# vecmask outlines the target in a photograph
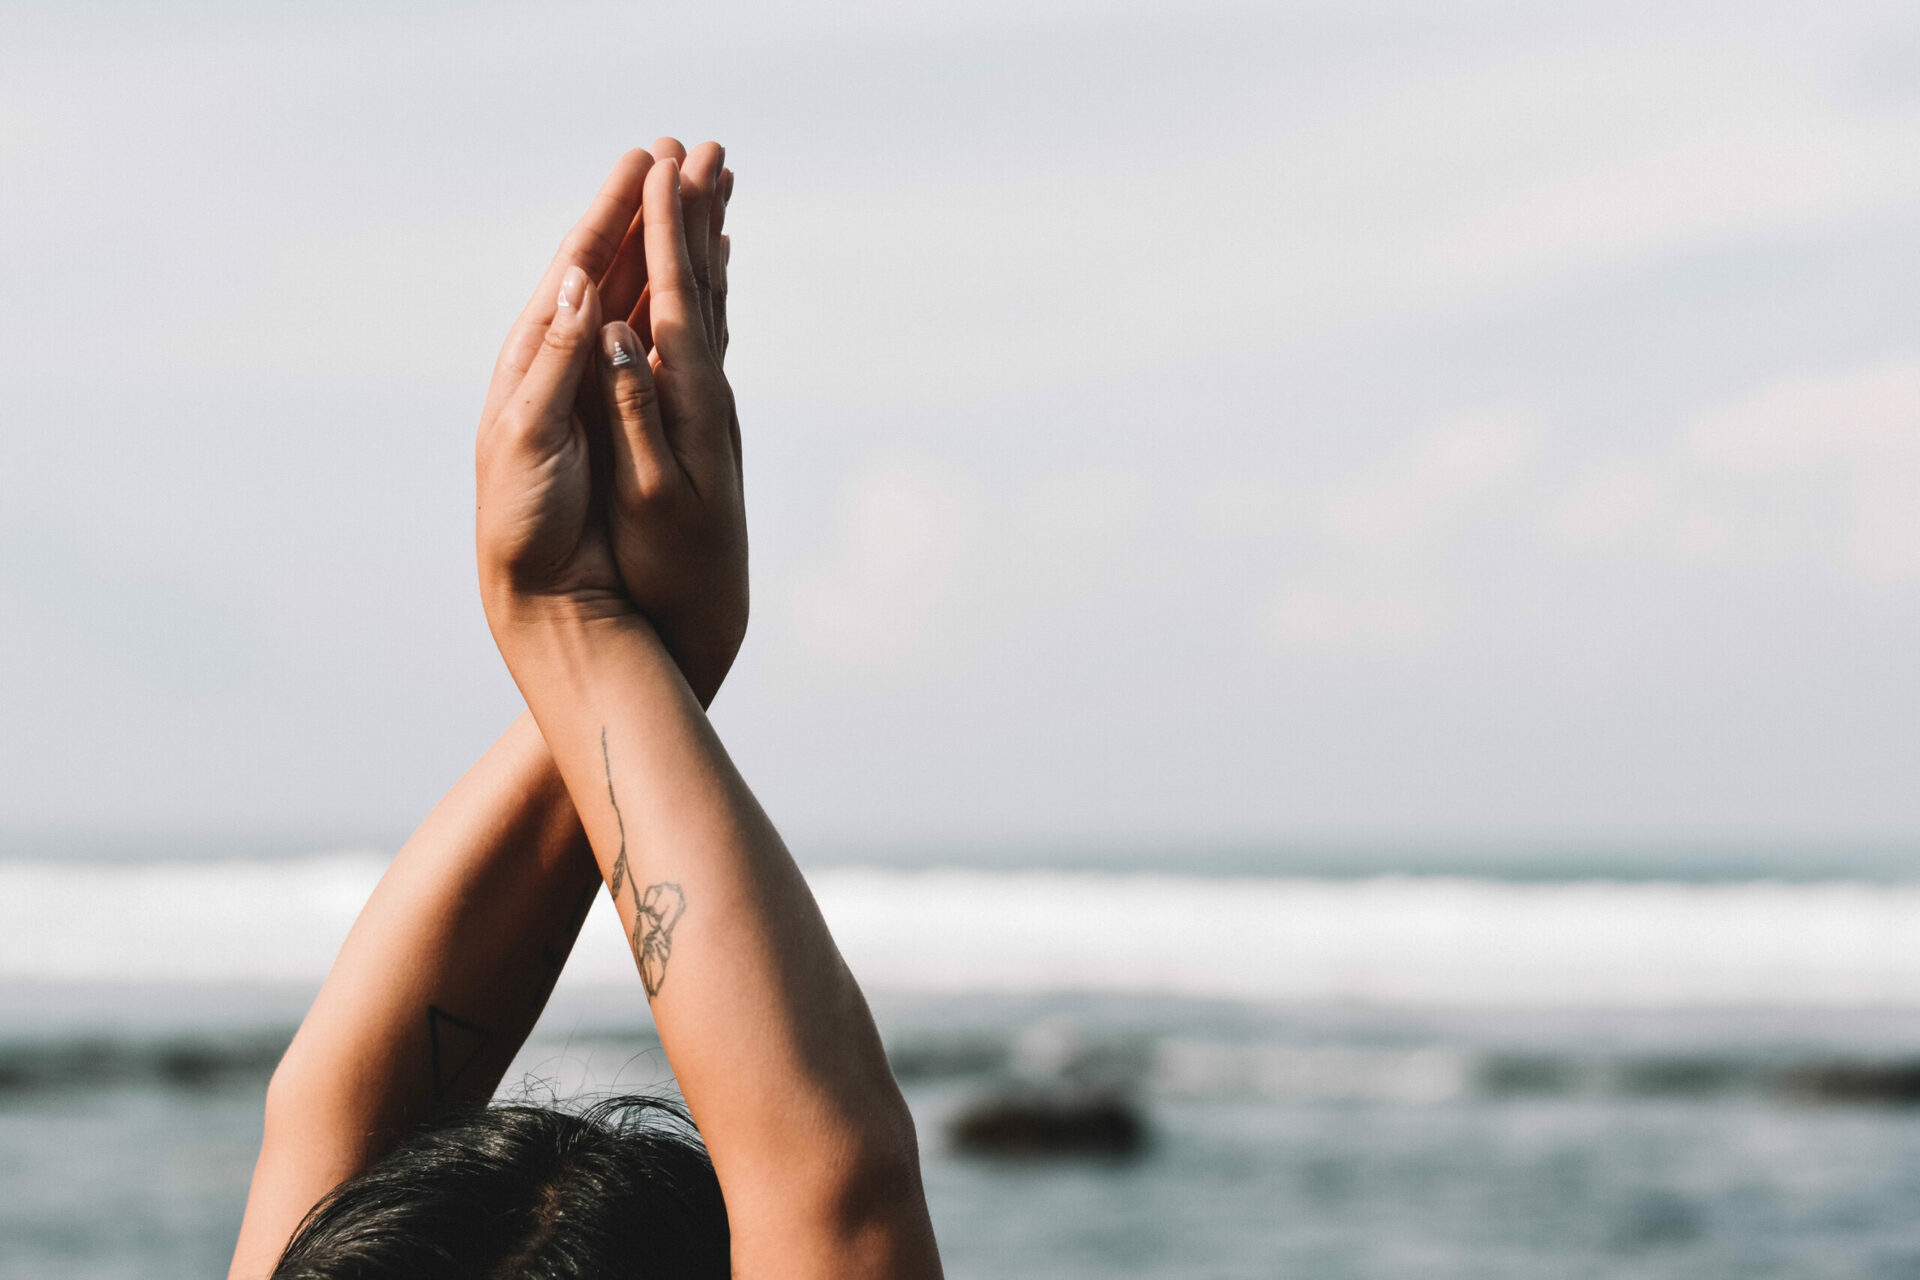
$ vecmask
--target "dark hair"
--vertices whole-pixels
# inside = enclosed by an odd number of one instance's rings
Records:
[[[683,1108],[655,1099],[617,1096],[576,1111],[522,1104],[467,1108],[440,1118],[322,1200],[303,1222],[272,1273],[276,1280],[374,1280],[383,1276],[421,1280],[584,1280],[649,1276],[689,1280],[728,1280],[729,1234],[725,1209],[710,1160]]]

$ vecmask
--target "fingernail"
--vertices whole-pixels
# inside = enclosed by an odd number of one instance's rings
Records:
[[[671,157],[661,163],[669,167],[672,176],[674,192],[679,194],[681,183],[681,171],[677,161]]]
[[[610,366],[617,368],[633,365],[637,359],[637,345],[631,330],[624,322],[615,321],[603,328],[603,347]]]
[[[733,171],[729,169],[723,169],[721,177],[721,197],[723,204],[729,203],[733,189],[734,179]]]
[[[579,266],[570,266],[563,277],[557,299],[557,306],[560,312],[577,311],[582,299],[588,278]]]

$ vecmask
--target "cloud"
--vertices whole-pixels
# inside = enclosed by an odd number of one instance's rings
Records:
[[[996,492],[961,468],[895,454],[870,459],[837,502],[835,545],[792,589],[792,618],[807,653],[832,665],[889,668],[970,651],[989,639],[1056,616],[1106,589],[1136,566],[1130,547],[1150,520],[1152,497],[1147,477],[1131,468],[1109,465],[1037,473],[1015,489]]]
[[[1767,51],[1734,51],[1715,43],[1491,58],[1344,94],[1310,116],[1276,118],[1230,154],[1092,160],[1040,170],[947,175],[764,183],[736,202],[735,327],[745,376],[790,394],[887,404],[927,403],[1231,351],[1259,350],[1352,324],[1509,293],[1564,274],[1692,244],[1772,232],[1920,201],[1920,111],[1847,112],[1823,97],[1806,71]],[[153,306],[147,326],[155,356],[207,365],[304,372],[348,369],[466,378],[484,364],[553,245],[577,212],[577,200],[422,219],[396,195],[325,219],[282,214],[269,238],[203,237],[205,296]],[[1196,192],[1212,192],[1208,231],[1234,251],[1192,253]],[[819,361],[808,344],[770,337],[831,332],[838,359]],[[1071,228],[1071,234],[1032,236],[1030,226]],[[431,324],[410,300],[433,300]]]
[[[1795,534],[1780,523],[1757,519],[1736,487],[1696,473],[1668,458],[1631,464],[1607,463],[1578,480],[1566,495],[1545,505],[1541,519],[1552,542],[1565,550],[1592,555],[1631,554],[1698,566],[1779,559],[1797,544]]]
[[[432,14],[313,13],[198,26],[47,7],[0,95],[0,155],[26,167],[0,194],[14,409],[0,507],[92,534],[79,551],[146,583],[173,578],[163,559],[211,555],[198,595],[268,621],[245,631],[177,598],[149,603],[138,628],[0,564],[0,645],[16,655],[13,816],[83,813],[102,790],[94,773],[61,766],[123,718],[116,811],[227,820],[205,777],[253,797],[247,813],[399,820],[511,695],[471,603],[466,498],[472,408],[502,331],[612,154],[640,128],[710,128],[733,144],[734,376],[755,439],[756,631],[725,726],[746,759],[792,743],[780,809],[813,828],[1004,822],[1009,830],[1504,820],[1612,823],[1621,793],[1646,800],[1647,821],[1726,819],[1918,827],[1902,666],[1916,579],[1915,470],[1865,428],[1747,404],[1778,376],[1814,371],[1811,404],[1897,351],[1920,185],[1920,99],[1843,84],[1889,20],[1883,0],[1797,19],[1778,8],[1637,22],[1630,4],[1498,12],[1383,6],[1202,5],[904,8],[847,0],[829,21],[759,5],[723,65],[668,59],[636,82],[627,36],[729,25],[726,16],[591,10],[592,48],[525,5],[478,9],[455,29]],[[497,71],[571,56],[579,108],[560,129]],[[1280,722],[1316,741],[1317,773],[1270,787]],[[34,659],[102,668],[105,685],[46,695]],[[1382,731],[1435,718],[1458,732],[1381,759]],[[1686,680],[1692,713],[1682,745],[1655,710]],[[1527,406],[1527,419],[1434,420],[1452,406]],[[194,703],[124,700],[189,672]],[[1727,390],[1718,425],[1688,422],[1703,387]],[[981,787],[951,798],[932,782],[977,767]],[[371,771],[362,739],[373,723],[396,726]],[[1473,799],[1472,779],[1495,772],[1527,783]],[[1815,699],[1795,677],[1812,664],[1832,674]],[[1741,662],[1702,664],[1737,629]],[[1757,364],[1784,350],[1820,365]]]
[[[1917,123],[1911,115],[1857,116],[1837,111],[1783,63],[1721,55],[1684,70],[1676,61],[1705,51],[1662,50],[1645,60],[1623,59],[1609,68],[1592,61],[1574,70],[1579,83],[1555,91],[1576,102],[1589,124],[1613,118],[1631,147],[1612,157],[1604,140],[1590,167],[1564,175],[1546,175],[1489,206],[1444,239],[1444,252],[1466,265],[1503,276],[1547,272],[1580,263],[1595,263],[1695,241],[1752,235],[1907,203],[1920,193],[1920,166],[1910,154]],[[1683,108],[1666,121],[1633,120],[1634,107],[1606,109],[1582,98],[1616,76],[1635,82],[1641,95],[1662,97]],[[1555,76],[1566,68],[1542,67]]]
[[[1139,468],[1108,464],[1041,472],[999,492],[953,467],[895,455],[871,458],[837,503],[835,545],[791,591],[791,617],[806,653],[833,666],[899,669],[1034,627],[1049,628],[1122,583],[1180,570],[1166,558],[1166,530],[1154,536],[1157,495],[1152,479]],[[1443,418],[1353,474],[1316,486],[1245,474],[1200,487],[1188,530],[1207,539],[1281,538],[1306,550],[1255,608],[1262,645],[1296,653],[1412,651],[1445,633],[1459,618],[1453,550],[1458,533],[1523,478],[1539,441],[1537,424],[1516,414],[1491,412]]]
[[[1316,491],[1296,491],[1295,499],[1309,514],[1304,541],[1312,548],[1263,605],[1257,622],[1267,644],[1288,653],[1411,652],[1445,634],[1459,619],[1451,551],[1459,530],[1524,475],[1539,435],[1534,423],[1511,414],[1483,413],[1450,418],[1434,424],[1373,467]],[[1259,490],[1245,483],[1232,491],[1242,497]]]
[[[1397,84],[1294,122],[1236,154],[1170,162],[1159,152],[1135,169],[1068,167],[1049,177],[991,177],[933,185],[767,192],[751,218],[756,242],[741,258],[759,277],[741,331],[799,332],[832,308],[850,361],[874,373],[857,394],[880,402],[961,396],[1080,374],[1270,346],[1411,311],[1457,306],[1646,255],[1782,232],[1920,201],[1920,112],[1852,113],[1835,106],[1787,55],[1735,51],[1719,38],[1713,44],[1514,58]],[[779,384],[835,397],[850,394],[839,374],[796,347],[760,352]],[[1233,252],[1191,254],[1196,192],[1212,193],[1207,230]],[[1028,236],[1031,225],[1072,228],[1069,235]]]
[[[1374,473],[1336,490],[1325,506],[1325,525],[1333,535],[1352,542],[1385,546],[1410,544],[1429,537],[1436,526],[1469,512],[1479,496],[1517,475],[1536,439],[1531,425],[1509,416],[1481,415],[1448,421],[1430,430]]]
[[[931,465],[915,459],[872,464],[850,484],[839,506],[840,539],[832,561],[797,583],[792,601],[798,637],[812,655],[837,664],[890,664],[912,656],[927,637],[935,610],[959,563],[968,537],[968,511],[958,481]]]
[[[1840,567],[1858,580],[1884,584],[1920,582],[1920,359],[1910,359],[1842,373],[1784,379],[1690,421],[1682,431],[1686,456],[1704,466],[1755,485],[1806,485],[1809,471],[1837,469],[1844,495],[1835,527],[1823,531]]]
[[[1920,452],[1920,358],[1837,374],[1789,378],[1764,387],[1740,399],[1694,418],[1683,428],[1687,454],[1709,465],[1744,471],[1764,471],[1799,468],[1835,460],[1854,462],[1903,458]]]
[[[1526,502],[1551,545],[1584,554],[1648,556],[1684,567],[1816,563],[1857,581],[1890,587],[1920,582],[1920,360],[1904,359],[1864,368],[1780,379],[1678,423],[1665,451],[1600,463],[1546,499]],[[1205,531],[1230,537],[1289,536],[1309,548],[1260,608],[1258,625],[1265,642],[1287,652],[1411,652],[1463,622],[1469,602],[1451,552],[1459,532],[1501,496],[1541,484],[1535,424],[1512,415],[1482,414],[1440,422],[1369,469],[1314,489],[1245,477],[1207,491],[1226,505],[1195,513]],[[1252,509],[1259,499],[1288,502],[1310,514],[1290,532],[1278,517],[1261,522]]]
[[[1920,582],[1920,359],[1905,359],[1847,371],[1790,377],[1766,384],[1680,423],[1671,449],[1636,462],[1607,464],[1578,481],[1545,515],[1547,526],[1563,545],[1585,551],[1654,553],[1697,564],[1816,560],[1858,581],[1886,585]]]

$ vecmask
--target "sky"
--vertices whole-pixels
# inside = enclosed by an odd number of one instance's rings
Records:
[[[520,708],[480,614],[471,561],[471,434],[496,345],[557,242],[620,151],[664,133],[722,139],[735,172],[731,372],[743,420],[753,553],[754,622],[714,720],[796,851],[1328,844],[1575,846],[1920,843],[1920,17],[1909,4],[1113,3],[545,5],[128,6],[8,2],[0,25],[0,851],[393,846]]]

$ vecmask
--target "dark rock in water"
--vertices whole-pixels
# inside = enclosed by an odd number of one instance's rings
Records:
[[[1583,1074],[1578,1063],[1539,1055],[1515,1054],[1497,1054],[1486,1057],[1478,1066],[1478,1084],[1481,1091],[1491,1096],[1502,1097],[1513,1095],[1562,1095],[1575,1092]]]
[[[0,1098],[10,1094],[155,1084],[182,1090],[215,1090],[226,1087],[263,1088],[291,1036],[291,1030],[244,1036],[179,1037],[151,1040],[92,1037],[0,1044]]]
[[[1021,1157],[1090,1156],[1124,1159],[1136,1155],[1146,1146],[1146,1124],[1138,1107],[1123,1096],[1046,1090],[1023,1090],[998,1094],[977,1101],[959,1113],[949,1125],[950,1138],[961,1152],[978,1155]]]
[[[1830,1063],[1801,1066],[1782,1073],[1781,1084],[1784,1092],[1796,1100],[1827,1103],[1920,1105],[1920,1061],[1877,1063]]]
[[[1648,1059],[1624,1063],[1617,1068],[1619,1091],[1633,1095],[1664,1097],[1705,1097],[1732,1092],[1752,1085],[1753,1070],[1741,1063],[1708,1057],[1694,1058],[1673,1057]]]

